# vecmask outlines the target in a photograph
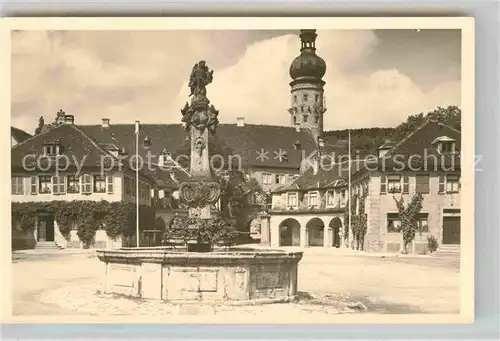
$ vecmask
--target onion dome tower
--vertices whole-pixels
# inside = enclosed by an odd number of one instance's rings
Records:
[[[290,67],[289,73],[292,79],[290,83],[292,104],[289,110],[292,126],[309,129],[316,139],[323,134],[323,115],[326,111],[324,95],[324,87],[325,83],[322,79],[326,72],[326,64],[324,60],[316,54],[315,42],[317,37],[316,30],[306,29],[300,31],[301,46],[300,55],[293,60]]]

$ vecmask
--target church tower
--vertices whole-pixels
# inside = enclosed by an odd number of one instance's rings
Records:
[[[290,83],[291,89],[291,106],[289,110],[292,125],[307,129],[311,131],[315,139],[322,135],[323,129],[323,115],[326,111],[324,95],[324,87],[325,83],[322,79],[326,72],[326,64],[324,60],[316,54],[315,44],[317,35],[315,30],[308,29],[301,31],[300,35],[301,43],[300,55],[292,61],[289,72],[292,79]]]

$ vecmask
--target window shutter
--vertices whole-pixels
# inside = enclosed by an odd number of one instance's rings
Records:
[[[37,176],[31,176],[30,182],[30,192],[32,195],[36,195],[38,192],[38,181]]]
[[[52,190],[55,195],[59,194],[59,178],[57,176],[53,176],[52,179]]]
[[[386,177],[385,175],[381,175],[381,179],[380,192],[381,194],[385,194],[387,191],[387,182]]]
[[[66,180],[65,176],[60,176],[59,179],[59,193],[61,194],[65,194],[66,192]]]
[[[403,193],[409,193],[409,176],[405,175],[404,177],[403,175]]]
[[[114,179],[112,175],[109,175],[106,177],[107,181],[107,192],[110,194],[112,194],[114,189],[113,187],[114,185],[113,180],[114,182]]]
[[[438,193],[444,193],[445,191],[445,179],[444,175],[440,175],[439,178],[439,182]]]

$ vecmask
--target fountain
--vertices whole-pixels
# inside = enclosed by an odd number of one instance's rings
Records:
[[[178,220],[184,223],[184,229],[190,237],[186,248],[182,250],[174,249],[170,247],[139,248],[123,248],[111,250],[97,250],[97,256],[104,266],[105,275],[104,292],[148,299],[157,299],[172,303],[193,302],[212,302],[246,304],[284,302],[293,299],[297,294],[297,272],[298,264],[302,257],[302,252],[286,252],[281,250],[232,248],[227,249],[218,248],[205,233],[218,229],[217,218],[212,217],[211,205],[220,198],[220,185],[212,180],[209,161],[208,134],[215,134],[218,123],[218,112],[206,97],[206,86],[212,82],[214,72],[209,70],[204,60],[193,67],[189,82],[191,103],[187,103],[181,111],[184,125],[191,138],[190,180],[180,185],[181,200],[188,206],[188,217]]]

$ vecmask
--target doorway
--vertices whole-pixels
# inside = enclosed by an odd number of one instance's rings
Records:
[[[50,242],[55,240],[54,222],[54,218],[53,215],[49,214],[42,214],[38,216],[38,231],[37,235],[38,237],[38,242],[42,242],[46,241]]]
[[[443,217],[443,235],[442,244],[460,244],[460,217]]]

